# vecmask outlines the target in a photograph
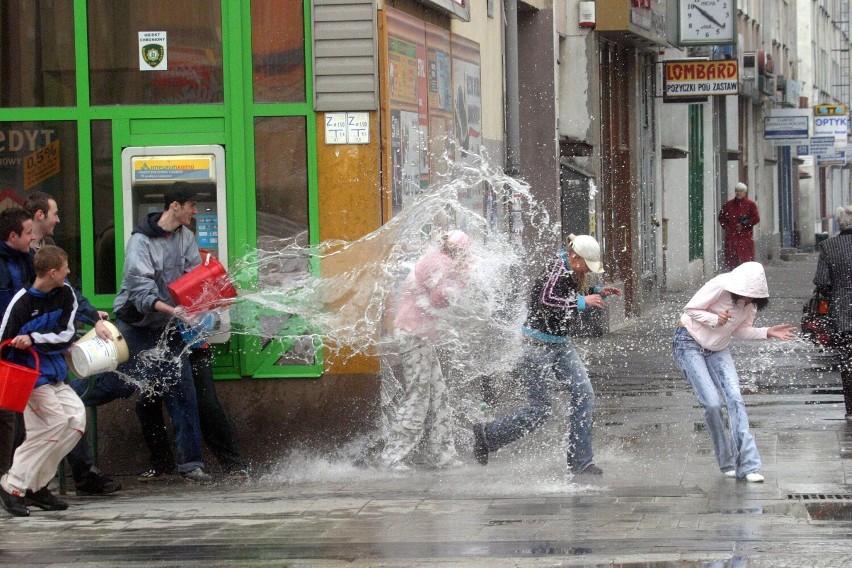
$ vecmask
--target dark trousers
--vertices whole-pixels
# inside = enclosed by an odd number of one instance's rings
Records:
[[[245,469],[246,463],[239,453],[230,421],[219,400],[215,390],[212,365],[212,353],[210,348],[199,348],[191,350],[190,361],[197,399],[202,437],[205,443],[226,472]],[[154,398],[146,400],[137,405],[137,411],[152,457],[152,466],[163,471],[169,471],[174,468],[174,461],[171,451],[162,409],[162,400]]]
[[[91,378],[76,379],[70,380],[70,385],[81,398],[87,407],[96,407],[107,403],[119,398],[128,398],[136,392],[136,387],[124,381],[116,373],[104,373]],[[76,445],[66,457],[71,469],[73,478],[77,482],[83,482],[86,473],[95,465],[89,442],[90,433],[87,431]],[[94,380],[94,384],[89,383]]]
[[[837,351],[839,356],[840,364],[841,380],[844,398],[846,416],[852,415],[852,332],[841,334],[838,343]]]
[[[14,453],[15,443],[16,421],[16,412],[5,409],[0,409],[0,475],[6,473],[11,466]]]

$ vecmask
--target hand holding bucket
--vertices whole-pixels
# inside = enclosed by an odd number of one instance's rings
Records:
[[[176,305],[186,308],[188,312],[193,313],[212,310],[210,309],[227,305],[229,300],[237,297],[237,293],[223,265],[209,252],[205,254],[201,264],[168,285],[168,289]]]
[[[31,348],[27,348],[35,360],[35,369],[8,361],[2,358],[2,353],[4,348],[11,345],[11,339],[0,342],[0,407],[17,412],[24,412],[30,396],[40,373],[40,362],[37,352]]]
[[[115,370],[120,363],[126,362],[129,358],[129,348],[123,336],[115,325],[105,320],[100,321],[107,327],[112,335],[113,340],[105,340],[97,336],[95,329],[91,330],[70,347],[66,360],[70,369],[76,376],[83,378],[96,374]]]

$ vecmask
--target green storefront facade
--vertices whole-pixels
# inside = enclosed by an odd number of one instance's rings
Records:
[[[177,154],[188,158],[212,148],[223,162],[220,199],[212,198],[218,208],[208,216],[230,264],[266,244],[297,237],[315,244],[319,239],[318,221],[316,120],[313,108],[309,3],[301,0],[199,0],[127,2],[108,0],[7,0],[0,9],[0,175],[0,209],[19,204],[34,190],[46,191],[58,202],[61,221],[56,230],[56,242],[70,253],[72,277],[97,307],[110,310],[119,285],[130,218],[136,216],[127,194],[129,170],[122,154],[135,151],[140,155]],[[321,350],[309,361],[287,357],[289,343],[264,341],[261,337],[232,335],[230,340],[216,346],[217,378],[317,377],[322,373]],[[240,283],[253,287],[259,275]]]

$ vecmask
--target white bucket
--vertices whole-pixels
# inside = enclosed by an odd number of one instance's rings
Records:
[[[105,322],[113,336],[113,340],[104,340],[97,336],[92,330],[71,346],[67,360],[70,370],[78,377],[83,378],[96,374],[115,370],[119,364],[128,360],[129,352],[126,342],[116,327],[109,322]]]

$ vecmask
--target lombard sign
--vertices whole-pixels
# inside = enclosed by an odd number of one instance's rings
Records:
[[[736,95],[738,91],[738,62],[734,60],[666,60],[664,70],[664,97],[668,99],[674,99],[729,95]]]

